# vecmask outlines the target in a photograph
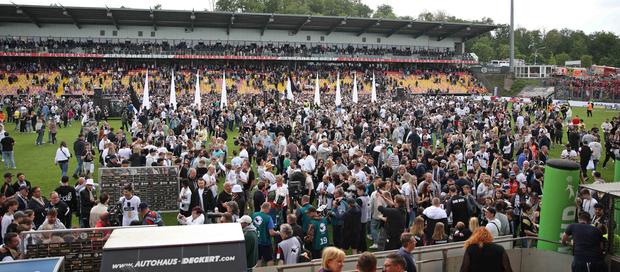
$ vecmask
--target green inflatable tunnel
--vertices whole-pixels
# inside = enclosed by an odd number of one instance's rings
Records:
[[[539,237],[543,239],[561,242],[561,237],[567,226],[575,221],[577,211],[575,201],[578,196],[578,188],[580,181],[580,167],[576,162],[562,159],[548,160],[545,168],[543,194],[540,219],[539,232]],[[553,251],[567,252],[568,248],[560,247],[556,244],[540,241],[537,247],[541,249]]]

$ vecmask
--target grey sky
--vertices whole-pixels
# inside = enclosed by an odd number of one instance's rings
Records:
[[[620,0],[591,0],[587,1],[565,0],[515,0],[515,21],[518,27],[525,27],[529,29],[538,29],[549,30],[555,28],[581,29],[588,33],[599,31],[612,31],[620,34]],[[497,23],[509,23],[509,0],[394,0],[360,0],[374,9],[380,4],[387,3],[393,6],[397,15],[402,16],[408,15],[414,17],[423,11],[432,11],[442,10],[452,15],[465,19],[480,19],[484,17],[490,17]],[[98,6],[144,8],[160,3],[164,9],[197,10],[210,9],[212,4],[215,0],[203,0],[199,1],[193,0],[178,1],[162,0],[91,0],[87,1],[79,0],[59,0],[55,1],[37,0],[14,0],[13,2],[20,4],[33,4],[48,5],[52,3],[60,3],[66,6]],[[0,3],[10,3],[10,0],[0,0]]]

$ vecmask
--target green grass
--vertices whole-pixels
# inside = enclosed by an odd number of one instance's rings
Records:
[[[80,131],[80,123],[74,123],[71,127],[63,128],[59,128],[57,136],[58,144],[51,145],[47,141],[47,133],[45,137],[46,144],[39,146],[35,145],[36,133],[21,133],[13,131],[15,124],[7,123],[5,128],[15,138],[15,158],[17,169],[7,170],[14,174],[20,172],[25,173],[27,179],[35,186],[41,186],[44,196],[48,197],[50,192],[56,188],[59,184],[60,178],[60,170],[58,166],[54,165],[54,156],[60,141],[65,141],[71,151],[73,143]],[[599,109],[594,109],[594,117],[587,118],[585,108],[573,108],[573,115],[577,115],[584,119],[587,129],[595,126],[600,127],[600,124],[607,118],[611,118],[618,115],[618,111]],[[234,139],[238,134],[236,130],[232,132],[228,131],[228,139],[227,143],[229,160],[232,156],[232,151],[239,148],[233,144]],[[613,163],[608,163],[607,168],[603,169],[599,166],[597,170],[601,171],[603,176],[606,181],[612,181],[614,174],[614,168]],[[162,215],[167,225],[176,225],[176,213],[169,213]],[[558,145],[554,145],[551,150],[551,158],[558,158],[563,148]],[[75,159],[70,159],[69,176],[74,172],[77,163]],[[110,120],[111,127],[119,128],[121,124],[119,120]],[[564,137],[564,142],[566,142],[566,133],[563,133]],[[97,175],[97,168],[94,174]],[[224,181],[220,180],[220,185]],[[97,182],[96,175],[94,180]],[[72,178],[71,183],[75,182]]]

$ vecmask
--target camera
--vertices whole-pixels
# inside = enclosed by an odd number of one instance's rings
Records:
[[[123,211],[122,210],[122,203],[118,203],[114,205],[110,205],[108,209],[109,216],[110,226],[121,226],[122,222]]]

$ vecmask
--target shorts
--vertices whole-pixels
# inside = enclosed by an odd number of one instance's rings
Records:
[[[268,262],[273,260],[273,249],[272,245],[258,245],[258,259],[264,261],[264,262]]]

